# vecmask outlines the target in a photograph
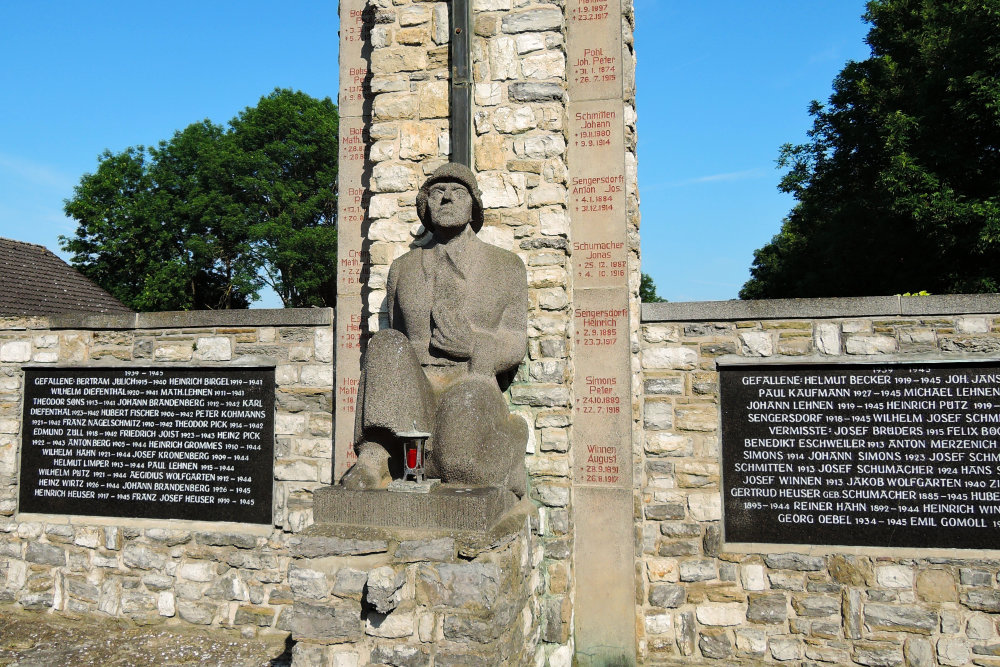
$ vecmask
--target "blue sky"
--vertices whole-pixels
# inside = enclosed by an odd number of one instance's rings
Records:
[[[203,117],[222,124],[276,87],[296,88],[317,97],[337,97],[337,4],[331,1],[177,0],[168,3],[107,0],[95,3],[37,0],[30,2],[0,2],[0,89],[7,91],[0,107],[0,236],[41,244],[59,253],[58,235],[71,235],[76,226],[62,214],[62,205],[83,173],[93,171],[102,150],[120,151],[131,145],[153,144]],[[833,78],[847,60],[867,57],[863,0],[636,0],[638,69],[639,165],[644,270],[653,276],[661,295],[672,301],[733,299],[748,275],[753,252],[776,233],[793,200],[775,190],[780,176],[774,162],[782,142],[802,142],[811,123],[806,110],[811,99],[827,99]],[[257,305],[278,305],[273,297]]]

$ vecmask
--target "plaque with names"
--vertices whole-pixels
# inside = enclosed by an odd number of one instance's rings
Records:
[[[567,54],[570,66],[569,84],[572,100],[611,99],[622,100],[622,79],[621,6],[620,0],[569,0],[566,4],[567,28]]]
[[[222,521],[270,524],[272,520],[274,401],[274,368],[115,368],[25,368],[19,495],[19,512],[98,516]]]
[[[628,367],[629,319],[626,295],[617,290],[602,290],[581,290],[576,293],[574,312],[574,343],[578,352],[575,363],[576,381],[573,411],[574,429],[574,482],[579,485],[619,488],[631,488],[631,377],[622,370]]]
[[[726,542],[895,547],[996,549],[1000,533],[1000,362],[976,362],[744,366],[720,367],[724,522]]]
[[[572,168],[569,185],[572,232],[572,267],[576,289],[597,288],[627,285],[626,210],[625,185],[622,105],[620,101],[593,101],[569,104],[569,128],[570,132],[569,161]]]

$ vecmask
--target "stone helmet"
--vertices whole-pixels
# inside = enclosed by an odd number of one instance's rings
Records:
[[[418,217],[426,229],[433,230],[433,225],[431,221],[427,202],[428,194],[431,185],[444,181],[458,182],[464,185],[470,193],[472,200],[471,226],[473,231],[478,233],[484,223],[484,216],[481,191],[480,191],[474,174],[468,167],[459,163],[449,162],[436,169],[427,179],[420,188],[417,194],[416,202]]]

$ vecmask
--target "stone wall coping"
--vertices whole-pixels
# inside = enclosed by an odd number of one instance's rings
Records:
[[[887,317],[941,315],[958,315],[1000,312],[1000,294],[959,294],[907,297],[898,295],[871,297],[713,301],[666,303],[642,303],[641,318],[643,323],[669,322],[767,320],[772,319],[811,319],[857,317]]]
[[[103,314],[73,313],[34,318],[26,328],[73,329],[89,329],[93,330],[110,329],[163,329],[184,328],[276,326],[313,326],[332,325],[334,320],[333,308],[290,308],[286,309],[244,309],[222,310],[178,311],[122,314]]]
[[[269,524],[255,524],[239,522],[206,521],[196,520],[164,519],[121,517],[114,517],[19,512],[13,517],[13,521],[22,523],[35,522],[50,525],[95,526],[112,526],[122,528],[133,528],[137,529],[160,528],[206,532],[225,532],[268,537],[274,533],[275,527]]]

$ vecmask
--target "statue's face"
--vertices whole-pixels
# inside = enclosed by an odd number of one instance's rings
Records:
[[[427,200],[431,223],[437,230],[456,232],[465,227],[472,220],[473,197],[462,183],[445,181],[432,184],[428,190],[428,196]]]

